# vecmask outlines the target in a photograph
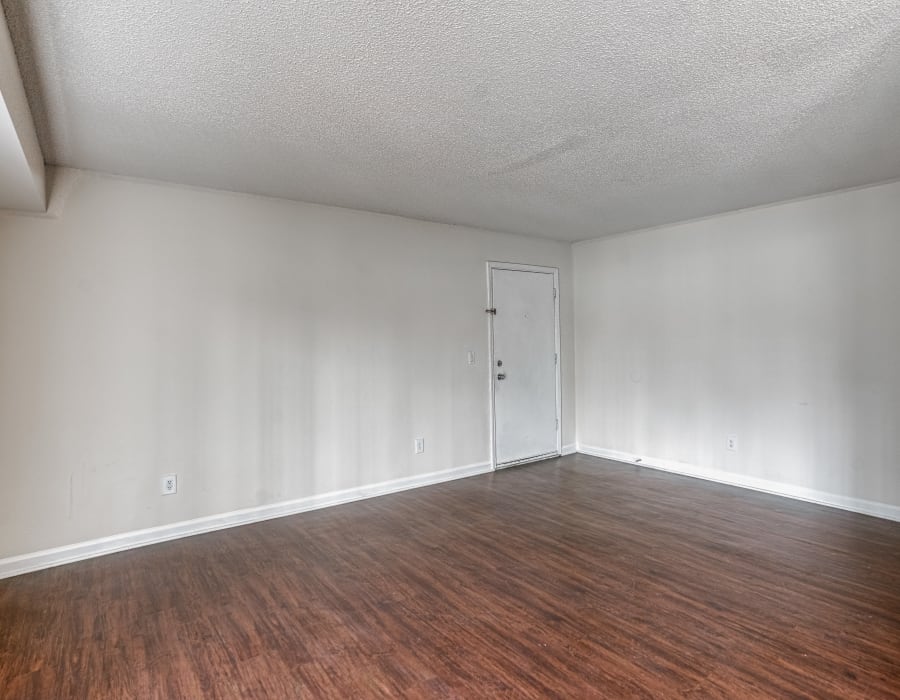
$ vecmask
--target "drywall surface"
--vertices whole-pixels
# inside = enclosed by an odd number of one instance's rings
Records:
[[[575,245],[577,418],[579,445],[689,464],[854,498],[900,506],[900,182]],[[737,452],[726,450],[727,435],[738,437]]]
[[[495,259],[560,267],[561,279],[564,443],[573,439],[571,247],[559,242],[452,227],[375,214],[59,170],[48,215],[0,215],[0,558],[127,531],[489,461],[486,261]],[[178,473],[178,494],[159,496],[161,475]],[[425,438],[425,454],[413,455],[415,437]],[[476,352],[476,365],[467,365],[467,350]]]
[[[325,203],[493,229],[578,240],[900,177],[900,4],[894,0],[736,0],[725,2],[522,0],[517,2],[324,0],[89,2],[85,0],[3,0],[48,163]]]
[[[46,205],[44,162],[20,74],[16,57],[3,12],[0,7],[0,208],[13,208],[31,211],[43,211]]]

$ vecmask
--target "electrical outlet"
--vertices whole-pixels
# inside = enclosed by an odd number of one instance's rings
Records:
[[[467,361],[468,365],[475,365],[476,362],[475,353],[474,351],[467,351]]]
[[[414,441],[414,453],[419,454],[423,453],[425,448],[424,445],[424,438],[416,438]]]
[[[177,474],[167,474],[162,477],[161,484],[161,495],[169,495],[177,493]]]
[[[728,451],[737,452],[738,450],[738,435],[728,435],[726,439],[726,448]]]

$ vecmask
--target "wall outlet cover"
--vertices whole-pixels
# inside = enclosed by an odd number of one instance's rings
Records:
[[[414,442],[414,450],[415,454],[420,454],[424,452],[424,438],[416,438]]]
[[[735,452],[738,451],[738,435],[728,435],[726,439],[726,450]]]
[[[161,484],[161,495],[171,495],[177,493],[177,474],[167,474],[162,477]]]

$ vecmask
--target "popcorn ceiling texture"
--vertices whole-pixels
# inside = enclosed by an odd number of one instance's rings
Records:
[[[147,0],[140,2],[65,0],[3,0],[47,161],[56,164],[324,203],[493,229],[576,240],[900,177],[900,2],[893,0],[586,1],[358,0]]]

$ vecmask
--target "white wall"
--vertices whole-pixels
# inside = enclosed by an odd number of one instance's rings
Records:
[[[44,211],[46,202],[44,160],[38,141],[14,49],[2,7],[0,7],[0,208],[13,208],[30,211]]]
[[[900,182],[578,244],[573,249],[576,289],[577,438],[580,445],[679,462],[855,498],[900,505]],[[738,434],[738,453],[725,451],[727,434]]]
[[[486,293],[485,261],[493,259],[560,267],[564,444],[574,441],[571,260],[569,244],[305,204],[59,170],[48,215],[0,214],[0,558],[152,526],[489,460]],[[179,474],[179,494],[158,496],[160,476],[168,471]],[[426,453],[413,455],[413,437],[425,437]],[[474,368],[465,363],[469,348],[478,354]]]
[[[167,523],[488,461],[487,339],[485,261],[495,259],[560,267],[562,288],[563,443],[573,442],[576,407],[578,443],[900,506],[900,182],[574,245],[468,229],[306,204],[59,170],[48,215],[0,214],[0,558]],[[158,496],[159,477],[172,470],[180,475],[178,495]],[[412,455],[412,438],[425,436],[426,454]],[[725,451],[725,435],[739,436],[739,452]],[[477,352],[478,365],[465,364],[468,349]],[[573,319],[572,259],[577,301]]]

